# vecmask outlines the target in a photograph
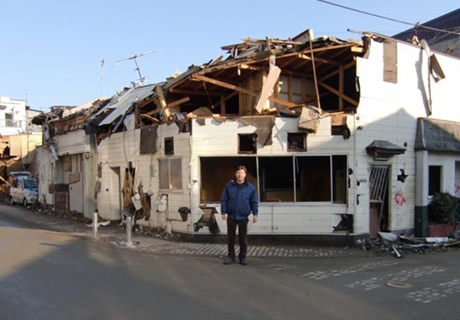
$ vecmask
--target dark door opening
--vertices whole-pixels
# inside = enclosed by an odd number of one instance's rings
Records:
[[[371,166],[370,179],[369,177],[370,189],[370,217],[369,234],[370,238],[376,238],[379,231],[388,231],[389,223],[388,188],[389,184],[389,166]]]

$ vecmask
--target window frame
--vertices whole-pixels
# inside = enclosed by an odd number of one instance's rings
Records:
[[[158,185],[159,183],[159,190],[161,191],[182,192],[183,190],[182,164],[182,158],[178,157],[168,157],[166,158],[162,158],[158,159],[159,180]],[[177,185],[180,185],[180,188],[174,188],[175,184],[173,186],[171,179],[173,171],[176,175],[174,176],[179,176],[180,181],[177,182]],[[174,161],[179,161],[179,165],[180,173],[181,174],[177,175],[177,168],[173,168],[171,171],[171,162],[176,162]],[[167,175],[167,182],[168,188],[163,188],[164,184],[162,182],[163,175]],[[167,163],[166,173],[163,172],[163,163]]]
[[[280,202],[278,203],[313,204],[325,203],[330,204],[348,204],[348,198],[349,179],[348,168],[348,156],[345,154],[333,155],[301,155],[258,156],[250,157],[238,156],[240,157],[217,157],[207,156],[199,157],[200,167],[200,203],[212,203],[221,201],[217,197],[219,193],[215,191],[215,184],[212,179],[221,180],[226,181],[233,176],[232,168],[227,165],[230,160],[232,164],[243,163],[252,158],[255,162],[255,166],[251,172],[252,183],[256,185],[258,196],[261,203],[265,203]],[[322,167],[321,171],[328,170],[328,174],[327,181],[322,182],[323,192],[318,194],[321,199],[317,200],[299,201],[299,192],[307,189],[305,180],[308,175],[308,171],[302,172],[299,170],[308,170],[308,168],[299,169],[299,162],[300,158],[309,158],[318,158],[317,160],[311,159],[314,162],[328,161]],[[264,185],[266,170],[274,170],[273,165],[279,158],[283,158],[284,164],[278,167],[286,168],[286,161],[291,162],[288,168],[280,172],[288,174],[286,170],[290,171],[289,175],[281,184],[276,187],[271,188]],[[211,174],[202,166],[222,167],[223,164],[227,164],[224,172],[217,173],[215,171]],[[289,182],[293,183],[291,187],[286,187],[285,183]],[[280,171],[271,178],[279,177]],[[335,175],[340,174],[340,180]],[[340,191],[340,197],[336,194]],[[220,176],[226,174],[225,178]],[[327,186],[330,193],[327,193]],[[277,197],[278,193],[282,196]],[[271,193],[270,197],[267,193]],[[264,166],[264,161],[267,161]]]

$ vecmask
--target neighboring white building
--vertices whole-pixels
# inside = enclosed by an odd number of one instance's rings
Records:
[[[422,234],[435,176],[437,189],[459,195],[457,185],[460,180],[460,151],[450,145],[436,150],[428,142],[444,140],[445,136],[435,136],[423,125],[426,120],[445,131],[460,128],[460,115],[456,110],[460,100],[460,60],[450,56],[430,52],[428,47],[422,47],[370,34],[364,36],[362,41],[343,41],[323,37],[309,42],[304,33],[291,40],[249,40],[242,44],[225,47],[232,54],[229,58],[193,68],[164,84],[134,88],[91,113],[81,114],[87,121],[63,118],[48,125],[50,131],[49,152],[43,156],[42,164],[49,166],[46,186],[41,188],[44,197],[54,202],[51,190],[62,188],[83,190],[79,198],[69,198],[70,209],[80,210],[89,218],[96,207],[101,217],[110,220],[123,220],[122,212],[134,213],[136,223],[194,237],[208,236],[218,229],[225,234],[225,223],[212,215],[220,210],[220,197],[224,184],[233,177],[233,167],[242,164],[249,168],[248,180],[256,185],[260,201],[260,217],[258,223],[249,225],[251,235],[268,236],[306,237],[324,243],[351,243],[357,238],[377,235],[379,231]],[[449,129],[438,124],[447,120],[451,123]],[[84,204],[80,207],[71,203],[81,199]],[[453,132],[454,142],[460,139]]]
[[[4,96],[0,96],[0,133],[2,136],[13,135],[21,134],[26,132],[27,127],[27,123],[26,104],[25,100],[13,99]]]

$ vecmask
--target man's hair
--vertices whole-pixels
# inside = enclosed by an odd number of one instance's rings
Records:
[[[235,172],[239,171],[240,170],[244,170],[246,174],[247,172],[247,168],[245,166],[241,165],[239,166],[237,166],[235,170]]]

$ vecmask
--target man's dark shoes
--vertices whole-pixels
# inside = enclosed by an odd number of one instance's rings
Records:
[[[232,264],[235,263],[235,259],[227,258],[229,259],[224,260],[223,264],[226,265]]]
[[[246,259],[245,258],[241,258],[243,259],[240,259],[239,263],[242,265],[247,265],[248,264]]]

